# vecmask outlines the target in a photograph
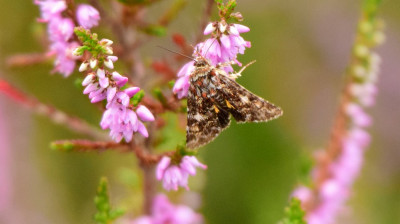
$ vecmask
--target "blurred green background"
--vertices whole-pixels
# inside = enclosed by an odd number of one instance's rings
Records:
[[[239,0],[237,11],[241,12],[246,20],[242,23],[251,28],[251,32],[244,34],[244,38],[252,42],[252,47],[238,59],[244,63],[254,60],[258,61],[246,70],[238,82],[253,92],[282,107],[285,116],[266,124],[233,124],[214,141],[199,152],[200,160],[208,165],[208,170],[189,180],[192,185],[191,189],[200,193],[200,197],[192,192],[171,193],[174,200],[199,206],[208,223],[276,223],[283,215],[283,209],[301,173],[300,169],[305,156],[324,146],[328,138],[353,40],[362,1],[274,0]],[[91,223],[95,208],[93,201],[99,178],[104,175],[110,179],[113,203],[127,207],[130,211],[127,217],[137,216],[141,199],[141,176],[133,155],[114,152],[96,153],[64,153],[50,150],[49,142],[60,139],[85,138],[53,123],[44,117],[33,115],[0,94],[0,127],[7,130],[7,142],[0,142],[0,149],[7,149],[0,161],[9,165],[2,171],[2,177],[9,177],[7,182],[0,182],[0,187],[7,190],[9,197],[2,199],[0,207],[0,223]],[[383,1],[380,14],[386,23],[386,43],[377,50],[383,59],[377,104],[371,111],[375,123],[371,129],[373,137],[372,147],[366,152],[365,165],[355,186],[348,207],[338,223],[366,224],[387,223],[400,223],[400,68],[400,0]],[[50,75],[51,63],[21,68],[8,68],[4,61],[11,55],[30,52],[44,52],[37,34],[44,26],[36,23],[39,13],[38,8],[30,1],[12,1],[0,0],[0,76],[41,100],[71,114],[85,119],[96,126],[102,116],[73,83],[78,74],[66,79],[58,74]],[[170,55],[154,46],[161,45],[174,47],[169,35],[180,32],[190,41],[194,41],[205,1],[191,0],[169,28],[166,37],[153,39],[139,52],[145,58],[161,59]],[[156,15],[173,1],[165,0],[149,8],[149,15]],[[146,72],[153,74],[152,70],[146,67]],[[190,198],[201,198],[195,201]]]

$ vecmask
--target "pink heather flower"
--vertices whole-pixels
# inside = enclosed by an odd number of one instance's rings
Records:
[[[150,112],[148,108],[142,105],[141,105],[137,108],[136,112],[139,117],[142,121],[154,121],[155,119],[152,113]]]
[[[13,208],[12,203],[12,198],[14,187],[13,188],[12,167],[12,153],[13,151],[10,142],[11,137],[8,124],[10,124],[9,117],[5,116],[5,106],[4,101],[0,101],[0,140],[1,144],[0,151],[0,171],[1,169],[0,176],[0,214],[2,214],[2,219],[5,223],[6,218],[10,218],[7,216],[10,216]]]
[[[208,59],[213,66],[222,63],[231,62],[240,66],[243,66],[237,59],[237,54],[244,54],[245,49],[251,47],[251,43],[243,39],[239,34],[250,31],[248,27],[238,24],[211,23],[206,26],[203,34],[206,35],[216,32],[216,36],[196,45],[194,54],[199,54]],[[178,79],[173,88],[173,92],[177,95],[179,99],[186,97],[190,85],[189,80],[190,75],[194,69],[193,62],[194,61],[187,63],[182,67],[178,73]],[[226,65],[223,69],[227,72],[232,72],[234,71],[231,65]]]
[[[124,91],[120,91],[116,93],[113,92],[114,97],[106,106],[107,110],[104,112],[103,117],[100,124],[103,129],[110,129],[110,135],[116,142],[120,142],[124,137],[127,142],[131,141],[134,132],[139,132],[143,137],[148,137],[148,132],[145,126],[141,121],[153,121],[154,117],[150,111],[144,106],[139,106],[140,110],[139,121],[138,116],[129,106],[129,100],[134,94],[138,92],[139,87],[132,87]]]
[[[178,77],[179,77],[175,84],[173,88],[173,92],[178,95],[179,100],[180,99],[187,96],[188,90],[190,85],[189,81],[190,75],[193,71],[194,69],[194,62],[192,61],[187,63],[180,69],[180,70],[178,73]]]
[[[308,201],[312,198],[312,194],[311,190],[307,187],[303,186],[299,186],[292,194],[292,197],[298,198],[301,201]]]
[[[188,184],[188,179],[189,175],[195,176],[196,172],[196,168],[199,167],[203,169],[207,169],[207,166],[199,162],[196,157],[192,156],[184,156],[181,160],[180,164],[178,165],[171,164],[171,158],[167,157],[163,157],[159,163],[156,170],[156,178],[161,181],[162,179],[164,189],[169,190],[167,191],[173,190],[178,191],[179,186],[183,187],[187,190],[189,189]]]
[[[72,37],[74,30],[74,24],[71,18],[64,18],[58,17],[53,19],[52,19],[49,23],[48,29],[49,39],[54,42],[66,42]]]
[[[245,48],[251,47],[251,43],[243,39],[239,34],[250,31],[248,27],[238,24],[221,25],[223,23],[218,23],[219,32],[219,36],[212,38],[208,39],[204,42],[197,45],[196,47],[205,58],[209,59],[214,66],[220,63],[228,62],[232,61],[240,66],[242,65],[237,59],[237,54],[244,54]],[[211,30],[216,29],[214,24],[210,25],[210,23],[205,29],[204,33],[210,33]],[[231,66],[227,66],[226,71],[231,73],[233,70]]]
[[[100,18],[99,11],[90,5],[86,4],[80,4],[77,9],[77,13],[76,11],[77,16],[77,20],[80,26],[84,27],[85,29],[89,29],[93,27],[98,25]]]
[[[351,103],[346,106],[346,112],[347,114],[351,119],[354,124],[360,127],[367,127],[371,125],[372,121],[371,117],[366,113],[365,112],[362,107],[357,104],[353,103]]]
[[[54,64],[55,66],[54,71],[58,72],[62,74],[66,77],[70,75],[74,70],[76,63],[76,59],[77,57],[72,55],[72,49],[76,47],[78,43],[74,42],[70,43],[61,41],[59,42],[54,42],[50,47],[50,53],[54,54],[56,57]]]
[[[41,22],[47,22],[53,18],[55,17],[59,17],[61,14],[67,7],[65,0],[35,0],[34,3],[40,7],[41,14],[41,18],[38,20]]]
[[[203,219],[201,215],[196,213],[190,208],[186,206],[182,205],[174,205],[170,203],[168,199],[165,195],[159,194],[154,199],[153,204],[152,211],[150,216],[143,216],[138,218],[131,223],[134,224],[192,224],[199,224],[203,223]]]
[[[49,54],[57,56],[54,63],[56,68],[53,70],[62,74],[66,77],[70,75],[73,71],[75,67],[77,57],[73,56],[71,49],[76,47],[77,43],[73,42],[69,42],[73,34],[73,30],[75,25],[71,18],[62,18],[62,12],[67,9],[66,1],[62,0],[35,0],[34,3],[39,6],[41,11],[42,17],[39,21],[48,23],[48,33],[50,42],[50,50]]]

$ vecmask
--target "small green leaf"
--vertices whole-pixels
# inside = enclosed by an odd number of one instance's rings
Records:
[[[50,145],[50,148],[53,150],[57,150],[61,151],[68,152],[72,151],[74,148],[74,144],[69,142],[60,143],[56,142],[52,142]]]
[[[169,88],[173,88],[173,87],[175,84],[175,80],[172,80],[168,82],[168,84]]]
[[[164,26],[156,25],[150,25],[142,29],[142,31],[149,35],[156,36],[157,36],[161,37],[166,35],[166,28]]]
[[[133,104],[133,106],[137,106],[141,101],[145,94],[143,90],[140,90],[139,92],[134,95],[131,99],[131,104]]]
[[[108,190],[108,182],[106,177],[102,177],[98,186],[96,195],[94,201],[97,209],[97,213],[94,216],[94,220],[95,220],[97,224],[109,224],[114,220],[120,216],[124,214],[125,211],[122,209],[118,209],[112,210],[111,207],[109,199]]]
[[[305,217],[305,213],[302,209],[301,206],[301,202],[300,200],[296,198],[292,198],[290,203],[289,207],[285,208],[285,218],[278,223],[281,224],[307,224],[307,223],[304,218]]]
[[[162,105],[166,105],[167,104],[167,100],[162,92],[160,88],[156,88],[152,91],[154,96],[154,97],[158,99],[161,103]]]

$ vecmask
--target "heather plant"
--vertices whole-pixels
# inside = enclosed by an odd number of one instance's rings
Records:
[[[87,139],[63,139],[49,143],[50,147],[59,153],[75,153],[112,151],[122,157],[128,154],[134,155],[136,170],[141,170],[140,182],[143,186],[141,192],[135,192],[141,208],[128,210],[134,206],[112,200],[109,190],[110,186],[106,177],[101,178],[97,190],[93,189],[96,212],[92,219],[97,223],[165,224],[191,224],[208,223],[200,208],[176,202],[178,196],[192,191],[191,186],[206,178],[208,169],[214,169],[206,164],[201,156],[203,148],[193,149],[186,147],[185,137],[188,102],[190,87],[195,84],[191,79],[198,70],[198,58],[205,59],[209,66],[235,82],[241,76],[252,76],[243,70],[250,64],[240,57],[254,47],[244,34],[252,32],[251,24],[243,23],[246,16],[236,10],[239,3],[245,7],[245,1],[227,0],[207,0],[195,37],[188,41],[182,34],[171,34],[174,45],[169,43],[168,50],[176,52],[162,60],[141,58],[139,51],[147,42],[168,35],[168,27],[185,5],[186,0],[175,0],[156,23],[144,16],[148,8],[159,1],[149,0],[139,0],[91,1],[79,4],[72,0],[34,0],[40,12],[37,22],[46,27],[46,53],[37,59],[38,55],[27,55],[30,60],[14,61],[17,65],[35,64],[51,59],[54,68],[49,73],[56,73],[68,79],[76,79],[76,91],[80,91],[89,98],[86,102],[96,105],[100,118],[97,127],[77,116],[72,116],[25,93],[4,80],[0,79],[0,92],[34,112],[43,115],[75,132],[85,135]],[[296,186],[292,194],[287,196],[288,206],[279,224],[326,224],[337,223],[337,218],[347,207],[346,201],[351,197],[353,186],[362,168],[364,154],[369,145],[372,137],[367,128],[372,125],[372,119],[367,110],[375,105],[378,77],[381,59],[374,49],[384,41],[383,21],[377,16],[380,0],[363,0],[350,62],[344,80],[337,112],[330,136],[324,149],[316,152],[306,176]],[[230,109],[237,107],[226,101],[227,109],[237,121],[242,121]],[[214,105],[212,113],[220,115],[224,109]],[[200,116],[196,120],[206,120],[210,117]],[[244,101],[248,101],[248,97],[239,96]],[[279,114],[274,114],[274,118],[282,115],[279,108]],[[266,190],[269,186],[256,186]]]

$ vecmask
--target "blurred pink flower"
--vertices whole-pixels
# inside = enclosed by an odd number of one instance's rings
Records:
[[[0,216],[4,216],[5,219],[7,214],[11,208],[12,193],[13,189],[12,187],[11,164],[11,160],[10,156],[11,152],[10,143],[9,141],[10,137],[8,134],[8,128],[7,119],[4,115],[2,108],[2,102],[0,102],[0,161]]]
[[[196,176],[196,168],[207,169],[207,166],[199,162],[196,157],[192,156],[184,156],[178,165],[171,164],[171,157],[163,157],[157,166],[156,171],[156,177],[158,180],[163,182],[163,188],[169,191],[172,190],[178,191],[179,186],[183,187],[189,191],[188,182],[189,175]]]
[[[139,217],[132,222],[132,224],[199,224],[203,223],[203,218],[200,214],[196,213],[190,208],[186,206],[182,205],[174,205],[170,203],[168,199],[165,195],[159,194],[154,199],[153,204],[152,211],[150,216],[145,216]]]
[[[86,4],[80,4],[78,7],[76,12],[77,20],[80,26],[84,27],[86,29],[90,29],[93,27],[98,25],[100,18],[100,16],[98,10],[90,5]]]
[[[38,20],[41,22],[47,22],[55,17],[59,17],[61,12],[63,12],[67,7],[65,0],[34,0],[34,4],[38,5],[40,8],[41,14],[41,18]]]

